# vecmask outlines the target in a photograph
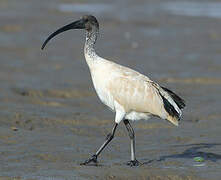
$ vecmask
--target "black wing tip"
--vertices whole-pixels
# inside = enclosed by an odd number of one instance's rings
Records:
[[[182,109],[186,106],[185,102],[186,101],[177,95],[172,91],[164,87],[160,87],[164,90],[167,91],[172,98],[180,109]]]
[[[179,122],[180,118],[180,115],[175,109],[173,105],[161,94],[160,95],[162,98],[164,105],[165,110],[167,111],[170,116],[175,117],[176,117]]]

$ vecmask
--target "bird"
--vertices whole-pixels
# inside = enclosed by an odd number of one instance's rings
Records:
[[[130,122],[143,119],[146,120],[154,116],[167,120],[177,127],[181,118],[182,110],[185,106],[185,101],[171,90],[161,86],[146,76],[130,68],[121,65],[101,57],[96,53],[95,46],[96,41],[99,34],[99,23],[95,16],[91,15],[84,15],[78,20],[64,26],[52,33],[44,42],[41,48],[43,50],[48,42],[57,35],[63,32],[74,29],[84,29],[86,33],[86,39],[84,47],[84,54],[90,73],[95,90],[101,102],[110,108],[115,114],[114,125],[111,132],[106,137],[104,142],[96,152],[80,165],[98,164],[98,157],[103,150],[111,141],[114,138],[116,130],[120,122],[122,121],[127,129],[130,140],[131,156],[130,161],[126,162],[128,166],[138,166],[142,164],[136,159],[135,152],[135,134],[132,126]]]

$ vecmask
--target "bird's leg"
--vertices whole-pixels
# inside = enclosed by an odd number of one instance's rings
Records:
[[[131,161],[128,162],[127,165],[134,166],[138,166],[140,163],[136,160],[135,153],[135,134],[133,129],[131,125],[127,119],[126,119],[123,121],[129,134],[130,139],[131,143]]]
[[[92,158],[90,158],[84,162],[80,164],[82,165],[86,165],[90,163],[91,162],[97,163],[97,158],[98,156],[102,151],[114,137],[115,132],[118,125],[118,123],[115,123],[114,128],[113,126],[112,132],[108,134],[105,141],[95,154],[90,157]]]

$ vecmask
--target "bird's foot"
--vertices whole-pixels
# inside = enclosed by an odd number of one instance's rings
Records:
[[[92,157],[90,158],[84,162],[79,165],[86,165],[92,162],[93,162],[96,166],[98,162],[97,161],[97,155],[92,155],[94,156],[90,156]]]
[[[128,165],[132,167],[134,166],[138,166],[142,164],[141,163],[135,159],[135,160],[128,161],[127,164]]]

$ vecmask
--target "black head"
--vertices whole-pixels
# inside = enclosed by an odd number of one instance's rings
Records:
[[[67,31],[73,29],[85,29],[85,30],[90,32],[91,31],[94,29],[99,29],[99,24],[97,20],[94,16],[90,15],[84,15],[80,20],[73,22],[65,26],[64,26],[53,33],[46,39],[41,48],[43,50],[47,43],[55,36],[65,31]]]
[[[99,24],[97,20],[94,16],[90,15],[85,15],[82,17],[82,21],[83,20],[85,24],[85,28],[87,31],[91,31],[94,27],[98,29],[99,29]]]

